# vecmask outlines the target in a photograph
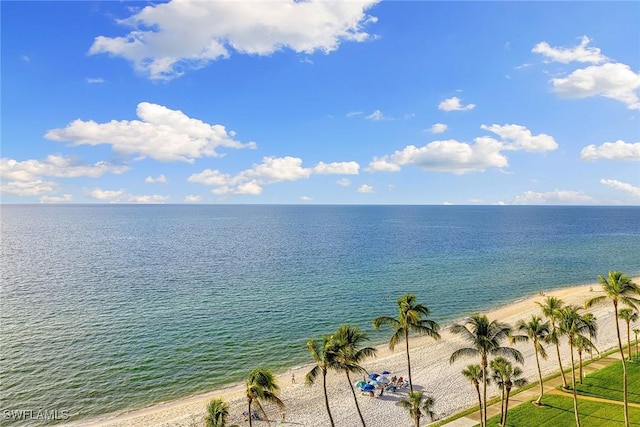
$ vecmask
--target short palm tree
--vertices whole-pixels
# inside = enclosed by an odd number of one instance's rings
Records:
[[[506,426],[507,417],[508,413],[509,399],[510,393],[513,387],[521,387],[527,384],[528,381],[524,378],[521,377],[522,373],[522,369],[518,367],[513,367],[511,363],[507,361],[507,363],[503,368],[503,376],[505,392],[505,397],[504,414],[502,422],[502,426]]]
[[[364,342],[368,341],[367,335],[356,326],[342,325],[336,331],[331,338],[334,347],[332,350],[333,354],[332,359],[331,368],[337,371],[344,372],[351,390],[359,417],[363,426],[366,427],[364,419],[358,404],[357,397],[351,380],[350,373],[355,372],[361,373],[366,372],[361,365],[362,361],[368,357],[375,356],[376,350],[371,347],[362,347]]]
[[[550,333],[550,325],[549,321],[543,322],[540,316],[532,315],[529,321],[526,321],[522,319],[517,322],[515,326],[516,330],[522,335],[515,335],[511,337],[511,343],[531,341],[533,345],[539,379],[540,394],[538,398],[535,402],[536,405],[541,405],[544,391],[542,374],[541,371],[539,358],[547,359],[547,353],[542,343],[546,341]]]
[[[588,308],[607,299],[613,302],[615,319],[619,350],[622,358],[623,376],[623,393],[624,411],[625,427],[630,427],[628,407],[628,378],[618,319],[618,309],[620,304],[636,309],[640,301],[640,288],[626,275],[617,271],[609,271],[607,277],[600,275],[598,277],[599,282],[602,286],[604,294],[591,299],[585,302],[585,306]]]
[[[618,313],[618,318],[626,322],[627,330],[628,354],[629,361],[632,357],[631,353],[630,330],[630,323],[638,320],[638,313],[633,310],[629,308],[621,308]]]
[[[229,413],[229,407],[227,403],[222,399],[218,398],[214,398],[207,404],[207,408],[205,418],[205,427],[226,427],[226,424]],[[238,427],[234,425],[233,427]]]
[[[267,402],[272,403],[283,409],[284,404],[277,395],[279,388],[274,375],[270,370],[262,368],[257,368],[251,371],[246,381],[246,394],[248,406],[248,410],[249,426],[252,427],[252,404],[256,405],[260,414],[267,419],[267,417],[261,402]]]
[[[480,392],[480,383],[482,380],[482,370],[481,365],[473,364],[469,365],[464,369],[462,371],[463,376],[473,385],[476,390],[479,404],[479,411],[482,415],[482,400]]]
[[[574,357],[574,348],[578,340],[589,340],[585,335],[589,332],[589,327],[583,317],[579,312],[580,308],[574,305],[565,306],[559,310],[558,328],[567,339],[570,350],[572,375],[573,380],[572,385],[574,405],[574,411],[576,422],[576,427],[580,427],[580,422],[578,410],[578,404],[576,386],[576,381]]]
[[[634,329],[633,330],[633,331],[635,335],[636,354],[636,358],[640,357],[640,354],[638,350],[638,334],[640,334],[640,329],[636,329],[638,328]]]
[[[397,300],[398,310],[398,317],[394,318],[387,316],[382,316],[375,318],[372,322],[375,329],[379,329],[382,325],[388,325],[395,329],[389,343],[389,348],[393,350],[399,339],[405,340],[408,375],[410,390],[413,393],[413,388],[409,348],[409,333],[414,332],[431,337],[437,340],[440,339],[439,330],[439,325],[434,321],[425,318],[430,315],[430,310],[423,304],[417,303],[415,294],[405,294]]]
[[[583,353],[587,351],[591,353],[595,347],[593,343],[588,339],[584,339],[587,337],[577,336],[574,342],[574,345],[579,357],[579,373],[578,377],[579,379],[579,383],[582,384],[584,375],[583,374],[583,356],[582,358]]]
[[[511,332],[511,328],[506,324],[495,321],[489,321],[486,315],[481,315],[476,313],[466,319],[460,324],[456,323],[451,326],[451,332],[460,336],[472,346],[456,350],[450,357],[450,363],[453,363],[461,357],[476,356],[480,356],[480,364],[482,371],[483,395],[483,405],[481,416],[482,426],[486,426],[487,414],[487,394],[486,392],[488,359],[489,355],[501,355],[514,358],[519,363],[523,363],[523,356],[518,350],[508,347],[502,347],[502,342],[508,338]]]
[[[491,378],[496,386],[500,387],[501,395],[501,404],[500,425],[504,424],[503,423],[505,408],[505,379],[504,374],[507,364],[511,364],[503,357],[499,356],[490,361],[489,367],[491,368],[492,372]]]
[[[565,303],[557,297],[549,296],[544,301],[544,303],[536,302],[540,307],[544,316],[550,321],[550,332],[547,338],[547,342],[554,344],[556,348],[557,358],[564,388],[567,388],[567,383],[562,364],[560,353],[560,333],[557,327],[558,311]]]
[[[399,400],[400,406],[408,410],[410,416],[414,422],[416,427],[420,427],[420,419],[423,415],[427,416],[431,419],[433,419],[434,413],[432,409],[434,404],[434,399],[429,396],[425,396],[423,390],[413,392],[409,392],[408,396]]]
[[[305,384],[309,386],[313,385],[318,375],[322,374],[322,381],[325,404],[331,427],[334,427],[335,425],[330,409],[326,384],[326,377],[328,370],[333,362],[333,359],[335,355],[335,346],[334,346],[330,336],[323,336],[321,341],[319,341],[312,339],[307,342],[307,347],[316,365],[306,374],[305,380]]]
[[[589,335],[589,341],[593,342],[594,338],[596,338],[597,326],[597,319],[593,313],[587,313],[583,314],[583,319],[588,322],[590,326]],[[598,349],[594,346],[589,348],[590,358],[593,359],[593,350],[595,349],[599,356],[600,353]]]

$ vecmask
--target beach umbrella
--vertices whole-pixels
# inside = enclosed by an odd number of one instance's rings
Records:
[[[381,372],[381,375],[387,375],[391,373],[390,371],[385,370]]]
[[[376,380],[372,380],[367,383],[375,387],[376,386],[379,384]]]
[[[384,376],[380,376],[375,380],[380,384],[386,384],[390,383],[390,379]]]
[[[361,381],[357,381],[354,385],[357,387],[360,387],[368,383],[364,382],[366,381],[359,380]]]
[[[376,373],[372,373],[368,375],[368,378],[373,380],[379,376],[380,375]]]
[[[371,391],[375,390],[375,386],[370,384],[365,384],[359,388],[363,391]]]

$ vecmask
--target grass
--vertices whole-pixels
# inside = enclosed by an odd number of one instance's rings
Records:
[[[583,384],[577,384],[577,391],[581,395],[597,397],[612,400],[623,401],[622,368],[622,363],[618,362],[594,372],[584,377]],[[636,359],[627,362],[628,384],[628,396],[629,402],[640,403],[640,359]]]
[[[507,419],[507,426],[512,427],[554,427],[575,425],[575,418],[573,410],[573,398],[556,395],[545,395],[544,400],[544,406],[538,407],[530,403],[524,403],[510,410]],[[621,405],[583,400],[579,400],[578,405],[581,423],[582,427],[618,427],[624,425],[624,417]],[[634,426],[640,426],[640,409],[629,407],[630,424]],[[499,415],[488,420],[488,427],[499,426]]]

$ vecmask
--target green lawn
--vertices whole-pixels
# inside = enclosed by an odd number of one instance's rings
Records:
[[[584,395],[605,398],[605,399],[623,401],[623,396],[622,391],[623,387],[622,382],[622,363],[618,362],[588,375],[584,378],[583,383],[577,385],[578,393]],[[636,359],[631,362],[627,361],[628,382],[628,394],[629,402],[640,403],[640,361]]]
[[[575,418],[573,410],[573,398],[555,395],[545,395],[543,401],[546,406],[538,407],[530,403],[524,403],[510,410],[507,419],[507,426],[514,427],[555,427],[575,425]],[[595,402],[584,400],[579,400],[578,405],[581,423],[582,427],[615,427],[624,426],[624,417],[622,405]],[[629,407],[630,425],[640,426],[640,409]],[[499,426],[499,415],[488,420],[488,426]]]

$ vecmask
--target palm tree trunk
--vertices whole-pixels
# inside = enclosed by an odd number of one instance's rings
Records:
[[[354,400],[358,414],[362,423],[362,427],[366,427],[366,425],[358,404],[357,397],[352,383],[351,382],[350,376],[348,371],[345,371],[350,388],[351,389]]]
[[[580,350],[578,350],[579,360],[579,383],[582,384],[583,384],[583,370],[582,351]]]
[[[407,361],[408,373],[408,375],[410,388],[410,392],[413,393],[413,389],[411,372],[411,368],[409,350],[409,335],[408,337],[409,332],[407,328],[404,331],[405,336],[406,352]]]
[[[415,427],[420,427],[420,414],[418,411],[415,416],[414,423],[415,421]]]
[[[487,427],[487,376],[486,378],[487,370],[487,366],[488,364],[486,356],[482,356],[481,364],[483,376],[482,375],[483,383],[483,402],[481,414],[481,421],[482,419],[481,426],[483,427]]]
[[[574,363],[573,350],[573,344],[571,338],[569,340],[571,359],[572,371],[573,387],[574,410],[576,421],[576,427],[580,427],[580,422],[578,410],[578,405],[576,385],[575,367]]]
[[[501,408],[500,425],[502,425],[504,416],[504,412],[505,396],[505,389],[504,384],[501,389]]]
[[[635,337],[636,343],[635,342],[636,348],[636,357],[639,357],[638,344],[638,335],[639,334],[635,333]]]
[[[507,387],[506,392],[505,408],[503,422],[502,421],[502,426],[506,427],[507,416],[508,410],[509,397],[511,389],[510,387]]]
[[[625,427],[630,427],[628,408],[628,397],[627,372],[624,352],[622,346],[618,317],[618,310],[617,301],[615,300],[612,302],[614,303],[615,321],[618,341],[619,349],[622,357],[623,377],[623,393],[624,409]]]
[[[629,360],[633,359],[632,358],[631,352],[630,335],[630,321],[627,321],[627,330],[628,348],[628,352]]]
[[[248,413],[249,423],[249,427],[252,427],[252,418],[251,407],[252,401],[250,398],[248,401]]]
[[[482,420],[482,399],[481,397],[479,384],[476,384],[477,398],[478,396],[479,406],[479,412],[481,420]]]
[[[559,343],[558,342],[554,345],[556,345],[557,356],[559,364],[560,370],[561,375],[563,383],[563,388],[568,388],[568,387],[564,372],[562,365],[559,347]]]
[[[539,358],[537,346],[537,342],[534,342],[534,345],[535,355],[537,367],[539,378],[540,394],[536,402],[537,405],[540,405],[542,400],[544,391],[543,382],[539,360]]]
[[[326,383],[326,376],[327,372],[323,368],[323,386],[326,409],[330,420],[330,423],[331,427],[335,427],[334,421],[331,413],[329,403],[327,390]]]

